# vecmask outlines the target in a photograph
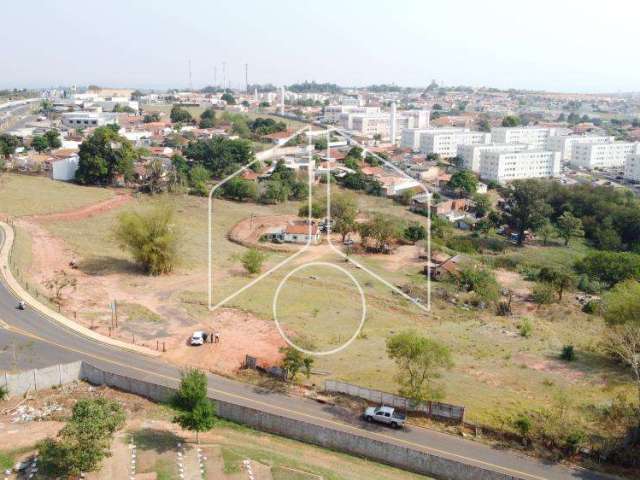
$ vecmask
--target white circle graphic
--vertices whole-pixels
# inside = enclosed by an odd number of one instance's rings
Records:
[[[283,339],[292,347],[303,353],[310,355],[322,356],[334,354],[342,350],[351,344],[356,339],[363,327],[366,316],[366,302],[364,292],[361,286],[354,276],[349,271],[342,267],[328,262],[310,262],[298,266],[286,275],[279,284],[275,292],[272,304],[274,321],[279,332]],[[362,315],[358,327],[354,333],[345,343],[334,349],[320,352],[307,350],[297,345],[286,335],[281,326],[277,314],[277,304],[281,289],[291,276],[300,270],[311,266],[323,266],[335,269],[343,273],[352,280],[359,292],[361,300],[361,305]]]

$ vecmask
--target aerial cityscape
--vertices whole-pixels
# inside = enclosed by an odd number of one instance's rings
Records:
[[[182,480],[187,479],[333,480],[344,479],[542,480],[640,479],[640,70],[633,65],[639,7],[623,2],[459,2],[447,4],[418,0],[308,4],[279,0],[272,2],[115,2],[101,6],[70,0],[46,3],[27,0],[5,6],[0,48],[7,67],[0,76],[0,479]]]

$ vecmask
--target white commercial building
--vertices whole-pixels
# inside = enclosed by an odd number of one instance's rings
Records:
[[[93,128],[110,124],[118,124],[117,115],[118,114],[98,112],[70,112],[66,113],[63,113],[61,119],[64,126],[77,129],[82,128]]]
[[[623,166],[627,158],[633,154],[640,153],[640,144],[636,143],[622,142],[613,142],[615,143],[592,144],[573,144],[570,164],[575,167],[588,169],[599,168],[611,168]]]
[[[450,129],[439,129],[426,131],[420,134],[420,151],[427,154],[432,153],[438,154],[443,157],[453,158],[457,155],[459,145],[487,144],[491,143],[491,134],[482,132],[476,132],[461,128],[454,128]]]
[[[486,151],[481,154],[480,171],[480,177],[485,180],[493,181],[503,184],[518,179],[555,177],[560,176],[561,164],[560,152],[555,152],[535,150],[525,150],[517,152]]]
[[[559,135],[566,130],[551,128],[525,127],[499,127],[491,129],[492,138],[494,143],[528,144],[541,149],[547,148],[547,139],[552,136]]]
[[[485,145],[469,144],[471,145],[463,144],[458,145],[457,155],[462,159],[462,168],[470,170],[476,173],[480,173],[480,166],[481,156],[483,152],[517,152],[533,148],[529,145],[523,144],[489,144]]]
[[[557,151],[561,153],[561,157],[563,161],[571,162],[572,157],[573,145],[578,144],[591,144],[614,143],[616,137],[610,136],[595,136],[592,135],[588,136],[550,136],[547,140],[547,149],[553,151]]]
[[[624,179],[635,182],[640,182],[640,153],[636,153],[628,156],[625,162],[624,167]]]

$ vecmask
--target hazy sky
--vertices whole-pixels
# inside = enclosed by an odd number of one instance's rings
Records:
[[[589,92],[640,91],[640,64],[638,55],[640,4],[637,0],[342,0],[305,1],[251,0],[218,1],[214,0],[112,0],[105,2],[66,0],[13,0],[3,2],[0,24],[0,87],[37,87],[69,84],[160,88],[188,86],[188,59],[192,62],[193,86],[198,87],[213,83],[215,65],[219,84],[222,78],[222,62],[226,62],[232,86],[244,85],[244,63],[249,63],[249,82],[283,84],[306,80],[351,85],[394,83],[405,86],[424,86],[434,79],[453,85],[489,86]]]

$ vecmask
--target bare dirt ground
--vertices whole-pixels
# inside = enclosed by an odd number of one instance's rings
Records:
[[[46,223],[54,220],[76,222],[91,216],[103,214],[132,200],[130,195],[119,195],[109,200],[64,213],[26,217],[16,220],[16,224],[28,233],[32,242],[32,263],[26,276],[32,284],[43,285],[59,271],[65,271],[77,280],[77,287],[66,292],[61,306],[63,313],[99,333],[161,350],[166,349],[164,355],[170,361],[226,374],[234,374],[243,363],[246,355],[255,356],[266,364],[277,364],[281,357],[279,351],[285,344],[274,323],[239,310],[225,309],[213,313],[201,312],[196,316],[187,310],[179,295],[186,291],[200,291],[207,282],[207,272],[200,270],[175,273],[167,276],[143,277],[131,266],[120,268],[115,272],[95,272],[88,268],[70,269],[70,261],[81,261],[64,241],[47,230]],[[298,218],[292,215],[276,215],[247,218],[236,224],[228,234],[239,243],[258,243],[259,237],[269,228],[283,225]],[[396,270],[408,264],[416,263],[420,248],[413,246],[401,246],[391,255],[380,255],[390,270]],[[326,242],[311,246],[294,262],[298,264],[321,259],[335,253]],[[220,333],[220,344],[191,347],[187,343],[194,330]],[[117,327],[108,303],[116,298],[119,308]],[[220,282],[237,271],[214,272],[214,280]],[[298,252],[301,246],[273,245]],[[334,235],[334,245],[341,247],[340,236]]]
[[[516,314],[525,314],[536,309],[538,306],[531,301],[531,294],[534,282],[524,280],[519,273],[503,269],[496,269],[494,272],[497,280],[501,287],[510,289],[513,294],[512,312]]]
[[[295,251],[299,250],[300,246],[282,244],[264,243],[259,243],[259,238],[270,229],[275,228],[284,228],[289,223],[300,218],[294,215],[274,215],[272,216],[263,216],[249,217],[239,222],[229,231],[228,236],[230,240],[245,246],[253,246],[278,251]]]
[[[124,194],[119,194],[107,200],[75,210],[65,212],[42,215],[34,215],[27,218],[37,221],[49,221],[72,220],[79,220],[112,210],[121,206],[129,202],[132,198],[131,194],[126,193]]]

